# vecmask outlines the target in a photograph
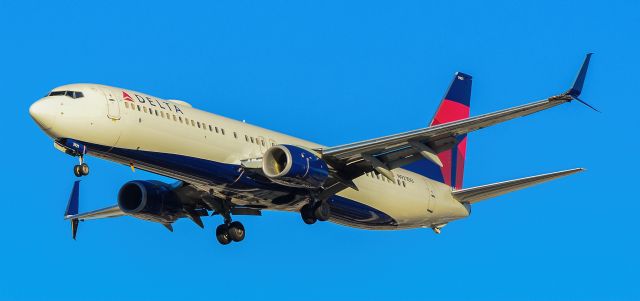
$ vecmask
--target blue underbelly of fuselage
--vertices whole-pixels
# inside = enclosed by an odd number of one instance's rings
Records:
[[[310,193],[306,189],[292,188],[271,182],[262,176],[244,173],[240,165],[230,164],[182,155],[123,148],[111,147],[89,143],[79,142],[86,146],[88,154],[125,164],[133,164],[138,168],[181,180],[187,182],[194,182],[222,189],[229,196],[240,195],[245,196],[249,195],[263,203],[266,202],[266,209],[276,209],[293,206],[305,201]],[[331,207],[331,221],[353,227],[369,229],[392,229],[397,227],[397,223],[393,218],[381,211],[357,201],[336,195],[328,200]]]

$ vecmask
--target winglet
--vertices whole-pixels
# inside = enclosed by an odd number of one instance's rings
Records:
[[[80,181],[78,180],[74,182],[74,183],[64,215],[65,219],[71,218],[72,237],[75,241],[77,232],[79,219],[75,218],[72,218],[78,214],[79,206],[79,191]]]
[[[587,71],[591,56],[594,53],[587,53],[585,59],[575,80],[572,87],[568,90],[568,91],[564,93],[573,97],[576,98],[581,94]]]
[[[65,212],[64,217],[67,218],[71,217],[78,214],[79,206],[79,192],[80,180],[76,180],[78,181],[75,181],[72,189]]]

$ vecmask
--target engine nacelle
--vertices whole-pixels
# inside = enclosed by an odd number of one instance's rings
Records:
[[[275,145],[268,149],[263,156],[263,164],[262,169],[263,173],[273,181],[288,186],[304,188],[317,188],[324,184],[328,177],[329,173],[328,164],[311,151],[292,145]]]
[[[170,223],[178,219],[182,209],[181,203],[170,185],[157,181],[144,181],[136,180],[128,182],[122,186],[118,194],[118,207],[125,213],[132,216],[143,219],[163,223]]]

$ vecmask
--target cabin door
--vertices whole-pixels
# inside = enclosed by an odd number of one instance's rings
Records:
[[[107,116],[111,119],[115,120],[119,120],[121,118],[119,105],[120,103],[120,99],[110,91],[104,88],[103,92],[107,101]]]

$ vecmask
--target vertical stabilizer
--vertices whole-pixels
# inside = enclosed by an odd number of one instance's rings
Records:
[[[457,189],[462,187],[467,140],[467,134],[455,136],[455,142],[452,148],[439,153],[438,156],[442,164],[442,168],[430,160],[423,159],[408,165],[404,168],[428,177],[434,180],[439,181]],[[439,106],[433,118],[430,123],[430,127],[446,123],[468,118],[470,113],[470,106],[472,82],[472,76],[458,71],[454,76],[453,80]]]

